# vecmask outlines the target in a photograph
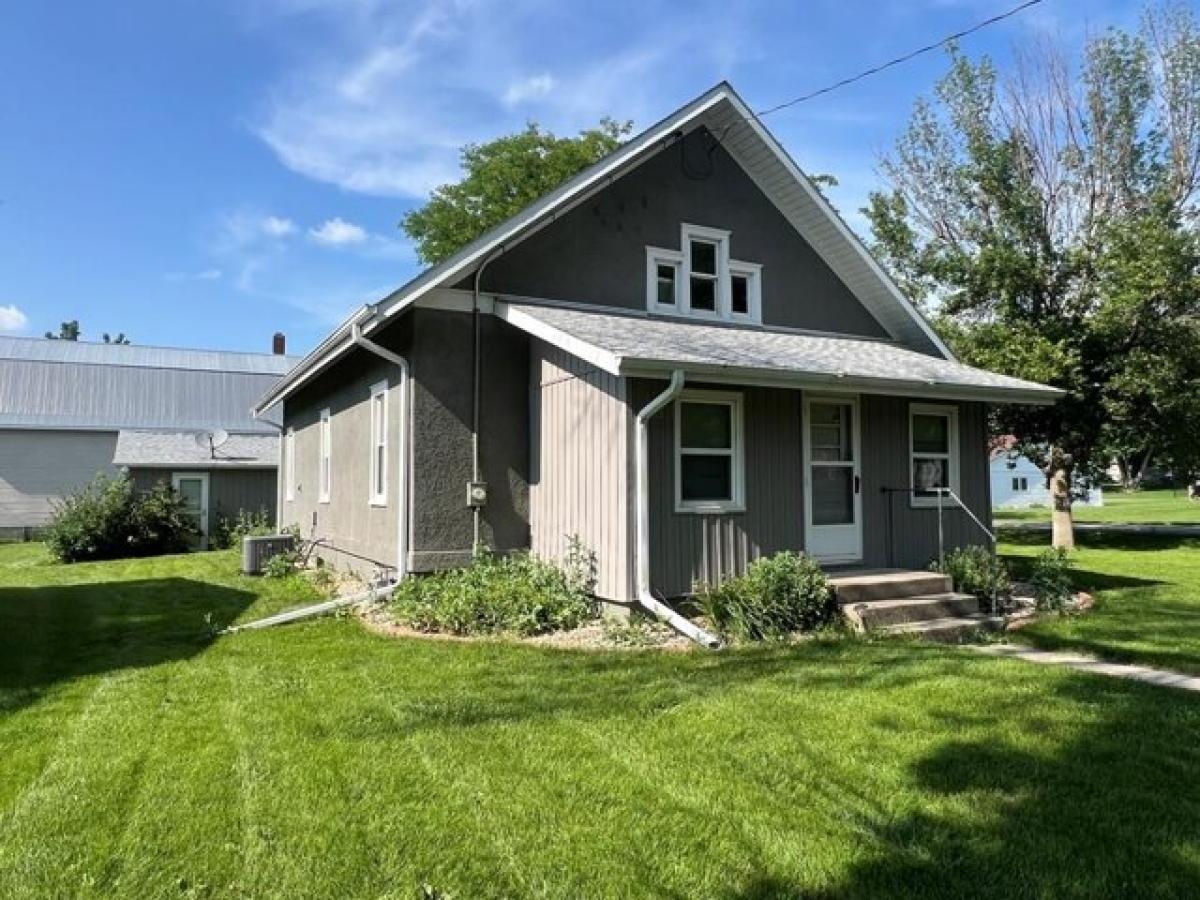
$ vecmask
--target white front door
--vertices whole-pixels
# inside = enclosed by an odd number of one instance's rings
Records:
[[[858,401],[856,397],[811,397],[806,394],[804,404],[804,464],[805,546],[808,554],[826,562],[856,562],[862,559],[862,517]]]
[[[209,473],[178,472],[172,474],[172,486],[182,497],[188,514],[195,522],[199,537],[200,547],[207,547],[209,528]]]

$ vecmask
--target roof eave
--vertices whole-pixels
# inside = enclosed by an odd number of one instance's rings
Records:
[[[1051,406],[1065,395],[1064,391],[1048,387],[1024,389],[950,384],[943,382],[842,375],[762,368],[690,363],[666,359],[624,358],[620,363],[619,374],[626,377],[642,377],[663,378],[676,369],[682,369],[686,375],[699,379],[747,385],[821,390],[830,392],[871,393],[993,403],[1038,406]]]

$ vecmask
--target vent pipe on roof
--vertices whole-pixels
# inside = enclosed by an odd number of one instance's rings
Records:
[[[280,332],[276,332],[273,336],[272,343],[272,354],[282,356],[286,354],[286,338],[284,333]]]

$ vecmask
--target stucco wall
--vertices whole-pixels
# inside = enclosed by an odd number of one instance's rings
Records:
[[[378,564],[395,567],[401,490],[397,472],[400,411],[397,368],[372,354],[356,350],[335,364],[284,404],[286,424],[295,428],[296,478],[295,500],[280,499],[282,524],[300,524],[303,533],[325,538],[338,549],[321,552],[336,564],[368,572]],[[465,498],[471,475],[471,394],[472,326],[470,314],[416,308],[371,337],[409,360],[411,377],[413,481],[407,487],[412,497],[408,567],[414,571],[429,571],[466,562],[472,554],[473,518]],[[528,547],[529,370],[527,337],[491,316],[482,319],[481,464],[490,497],[482,519],[481,538],[489,547],[504,551]],[[370,464],[370,387],[386,378],[389,384],[389,458],[387,507],[370,506],[368,499]],[[330,503],[318,503],[319,416],[325,406],[331,408],[332,478]]]
[[[40,430],[0,430],[0,528],[41,527],[51,516],[55,501],[85,484],[98,474],[116,474],[112,463],[117,437],[116,432]]]
[[[471,437],[472,413],[472,316],[466,313],[419,309],[414,312],[416,342],[410,359],[414,381],[414,515],[411,563],[414,571],[429,571],[469,560],[473,543],[473,515],[466,503],[467,486],[472,474]],[[481,541],[493,549],[504,551],[529,547],[529,381],[528,340],[524,334],[489,315],[481,319],[482,352],[480,461],[490,498],[482,516]]]
[[[372,354],[357,349],[285,402],[285,424],[295,429],[295,484],[293,500],[287,500],[281,472],[281,524],[299,526],[304,535],[325,539],[333,546],[320,552],[332,564],[367,574],[382,566],[395,568],[402,485],[398,470],[401,386],[397,367]],[[385,379],[388,384],[388,457],[386,506],[370,505],[370,387]],[[331,462],[330,502],[319,502],[318,470],[320,446],[319,427],[320,411],[330,408]],[[404,318],[388,334],[389,344],[399,352],[405,351],[411,324]]]
[[[488,291],[644,310],[646,303],[646,245],[679,250],[681,222],[730,230],[731,257],[762,264],[763,319],[765,324],[885,338],[886,332],[722,147],[709,151],[713,137],[704,130],[689,135],[679,146],[669,148],[493,261],[484,272],[482,285]],[[469,279],[457,286],[469,289]]]

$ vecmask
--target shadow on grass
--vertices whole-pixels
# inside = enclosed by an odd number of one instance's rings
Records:
[[[140,668],[194,656],[212,642],[215,632],[229,624],[255,600],[251,593],[182,578],[38,587],[0,588],[0,711],[11,711],[34,701],[49,687],[66,680],[130,668]]]
[[[883,812],[867,824],[864,852],[833,887],[811,891],[774,876],[755,877],[727,896],[757,900],[763,898],[986,897],[1194,897],[1200,878],[1200,792],[1200,701],[1174,692],[1122,686],[1084,677],[1065,682],[1056,693],[1102,711],[1099,719],[1050,755],[1037,754],[1016,746],[974,741],[949,741],[911,766],[915,786],[933,801],[898,817]],[[992,817],[973,814],[976,807],[997,811]]]
[[[1200,538],[1183,536],[1085,531],[1077,531],[1075,535],[1076,545],[1081,548],[1104,550],[1143,551],[1161,551],[1184,548],[1200,549]],[[1051,546],[1049,532],[1006,531],[1000,534],[1001,543],[1017,546],[1043,548]]]

